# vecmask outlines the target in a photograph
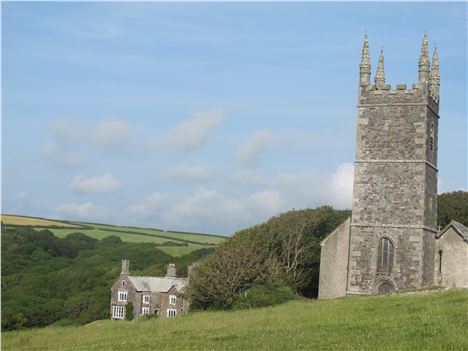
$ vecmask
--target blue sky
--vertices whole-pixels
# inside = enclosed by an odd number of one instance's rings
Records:
[[[2,212],[59,218],[228,234],[287,210],[329,204],[339,208],[350,208],[353,169],[358,70],[364,31],[368,30],[374,74],[380,48],[384,47],[386,80],[390,84],[405,83],[409,86],[417,80],[417,65],[423,33],[427,30],[431,51],[437,44],[441,69],[441,86],[439,152],[439,192],[467,188],[467,3],[287,3],[2,3]]]

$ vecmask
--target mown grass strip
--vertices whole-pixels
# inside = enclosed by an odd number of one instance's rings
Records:
[[[117,232],[134,235],[138,235],[155,237],[167,239],[171,241],[177,241],[177,242],[194,244],[198,245],[202,244],[208,246],[216,246],[216,244],[187,240],[175,238],[171,236],[168,236],[156,234],[152,234],[141,232],[128,231],[115,229],[109,229],[101,227],[99,227],[99,230],[107,231],[112,232]]]

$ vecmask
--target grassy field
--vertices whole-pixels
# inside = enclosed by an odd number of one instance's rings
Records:
[[[468,350],[468,290],[455,290],[447,292],[436,292],[412,295],[402,295],[367,297],[354,297],[325,301],[310,301],[300,300],[274,307],[244,311],[192,313],[181,318],[153,320],[140,320],[129,322],[99,321],[80,327],[55,327],[2,333],[2,350],[177,350],[366,350]]]
[[[79,226],[59,221],[39,218],[28,217],[24,216],[8,215],[1,215],[1,220],[4,224],[8,225],[25,226],[30,226],[53,227],[60,227],[79,228]]]
[[[98,224],[94,227],[101,229],[115,230],[116,229],[121,230],[138,233],[144,233],[156,235],[167,238],[166,241],[170,240],[183,241],[190,241],[197,242],[203,244],[212,244],[216,245],[220,243],[226,239],[224,237],[211,235],[192,233],[185,233],[169,231],[164,231],[156,229],[144,228],[122,227],[118,227],[107,225],[102,225]]]
[[[129,242],[161,244],[165,242],[172,241],[178,243],[187,243],[187,246],[158,246],[159,249],[172,256],[180,256],[202,248],[216,246],[224,241],[226,237],[197,233],[185,233],[148,228],[141,228],[92,223],[63,221],[12,215],[2,215],[2,220],[6,225],[23,226],[35,226],[49,229],[58,237],[64,237],[73,232],[80,232],[92,237],[100,240],[111,235],[118,236],[123,241]],[[68,229],[63,227],[70,227]]]
[[[57,229],[50,228],[49,230],[53,232],[56,236],[61,238],[65,237],[69,234],[75,232],[81,232],[89,236],[100,240],[104,238],[112,235],[117,236],[123,241],[132,242],[140,242],[157,243],[155,244],[166,242],[170,240],[162,238],[157,237],[140,235],[133,235],[126,233],[114,231],[106,231],[97,229],[83,230]]]

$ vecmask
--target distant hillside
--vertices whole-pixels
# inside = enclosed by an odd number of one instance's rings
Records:
[[[223,242],[226,238],[222,236],[199,233],[168,231],[161,229],[144,228],[125,226],[120,226],[76,221],[56,220],[41,218],[6,214],[1,217],[2,222],[7,228],[16,227],[31,227],[39,229],[47,229],[53,232],[55,236],[63,238],[71,233],[80,232],[90,237],[100,240],[111,235],[119,237],[123,242],[148,243],[154,243],[159,246],[162,251],[172,256],[180,256],[202,248],[213,247]]]
[[[54,327],[2,333],[2,349],[19,351],[34,350],[90,350],[264,350],[273,351],[298,350],[468,350],[468,335],[466,331],[466,314],[468,303],[468,290],[456,290],[447,292],[417,293],[413,295],[402,295],[344,298],[336,300],[309,301],[305,300],[294,301],[275,307],[240,311],[192,313],[180,318],[139,320],[129,322],[105,320],[78,327]]]
[[[5,214],[6,215],[1,215],[1,220],[4,224],[12,226],[22,226],[45,227],[59,227],[74,228],[78,228],[81,226],[71,224],[67,222],[54,220],[50,220],[41,218],[24,216],[13,215],[9,215]]]
[[[80,233],[71,233],[63,238],[57,238],[49,229],[40,229],[23,226],[2,228],[1,262],[2,266],[1,322],[3,331],[26,328],[41,327],[56,323],[63,325],[83,324],[109,317],[109,308],[110,288],[119,276],[121,269],[121,261],[124,257],[130,260],[130,274],[137,275],[164,276],[169,263],[176,264],[178,276],[183,277],[187,276],[187,266],[214,251],[214,245],[206,246],[198,245],[180,246],[181,249],[189,248],[191,252],[183,255],[179,251],[175,258],[163,249],[169,248],[176,250],[178,246],[164,246],[146,242],[124,242],[118,237],[108,234],[106,238],[99,240]]]

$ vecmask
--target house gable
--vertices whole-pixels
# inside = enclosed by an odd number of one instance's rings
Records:
[[[461,236],[464,241],[468,243],[468,228],[466,227],[462,224],[456,221],[452,220],[444,229],[443,228],[435,238],[439,239],[446,234],[445,233],[449,232],[449,229],[452,228],[454,232]]]

